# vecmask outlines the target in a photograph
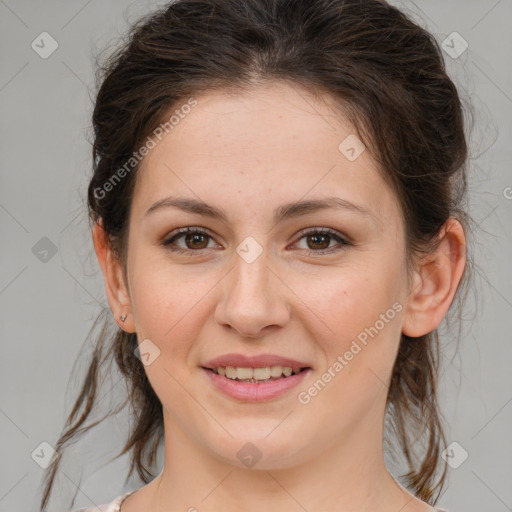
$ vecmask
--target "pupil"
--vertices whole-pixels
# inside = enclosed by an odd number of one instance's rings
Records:
[[[320,239],[324,239],[324,241],[329,238],[328,236],[324,235],[312,235],[310,238],[317,240]],[[328,246],[328,241],[326,245],[324,242],[323,246],[325,246],[320,248],[326,248],[324,247]],[[321,242],[313,242],[316,244],[320,243],[321,245]]]
[[[186,238],[187,238],[187,243],[190,242],[193,244],[197,242],[197,243],[201,243],[196,241],[198,240],[197,239],[202,237],[203,239],[204,237],[204,235],[199,233],[191,233],[193,234],[188,234]],[[199,248],[204,248],[202,247],[201,247]]]

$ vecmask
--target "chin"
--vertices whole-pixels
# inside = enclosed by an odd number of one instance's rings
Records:
[[[306,459],[306,451],[307,447],[304,443],[303,437],[298,433],[290,434],[289,430],[283,430],[280,436],[276,431],[272,432],[278,423],[274,421],[272,428],[266,429],[267,422],[264,429],[254,425],[249,429],[241,429],[239,433],[229,430],[233,434],[233,438],[228,436],[221,442],[212,444],[211,449],[219,458],[230,464],[241,468],[259,470],[267,470],[286,469],[301,463]]]

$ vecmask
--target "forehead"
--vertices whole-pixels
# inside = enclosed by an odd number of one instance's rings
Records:
[[[140,215],[154,202],[168,195],[180,194],[219,204],[228,209],[229,204],[253,208],[258,197],[258,208],[274,209],[277,204],[315,197],[339,195],[373,210],[377,215],[388,216],[396,213],[395,198],[378,171],[368,151],[364,151],[354,161],[346,157],[344,141],[357,137],[354,127],[334,108],[334,100],[328,96],[318,98],[296,84],[277,82],[237,92],[222,90],[213,91],[195,97],[197,104],[179,117],[179,121],[156,145],[143,160],[137,180],[134,198],[133,211]],[[180,105],[174,105],[173,112],[180,109]]]

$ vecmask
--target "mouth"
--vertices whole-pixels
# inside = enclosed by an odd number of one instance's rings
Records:
[[[216,366],[212,368],[202,366],[201,368],[213,388],[229,398],[239,402],[266,402],[282,398],[289,399],[289,393],[301,383],[313,369],[309,367],[296,367],[273,365],[264,367],[250,367]]]
[[[289,366],[274,365],[272,366],[261,367],[255,368],[247,367],[219,366],[214,368],[202,367],[206,370],[228,379],[236,381],[256,384],[270,382],[277,380],[285,379],[310,369],[310,367],[297,367],[293,368]]]

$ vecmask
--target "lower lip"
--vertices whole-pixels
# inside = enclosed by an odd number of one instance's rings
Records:
[[[208,376],[215,387],[227,395],[239,401],[254,402],[263,402],[278,397],[299,384],[310,371],[310,368],[287,377],[260,383],[252,383],[234,380],[227,378],[207,369],[201,368]]]

